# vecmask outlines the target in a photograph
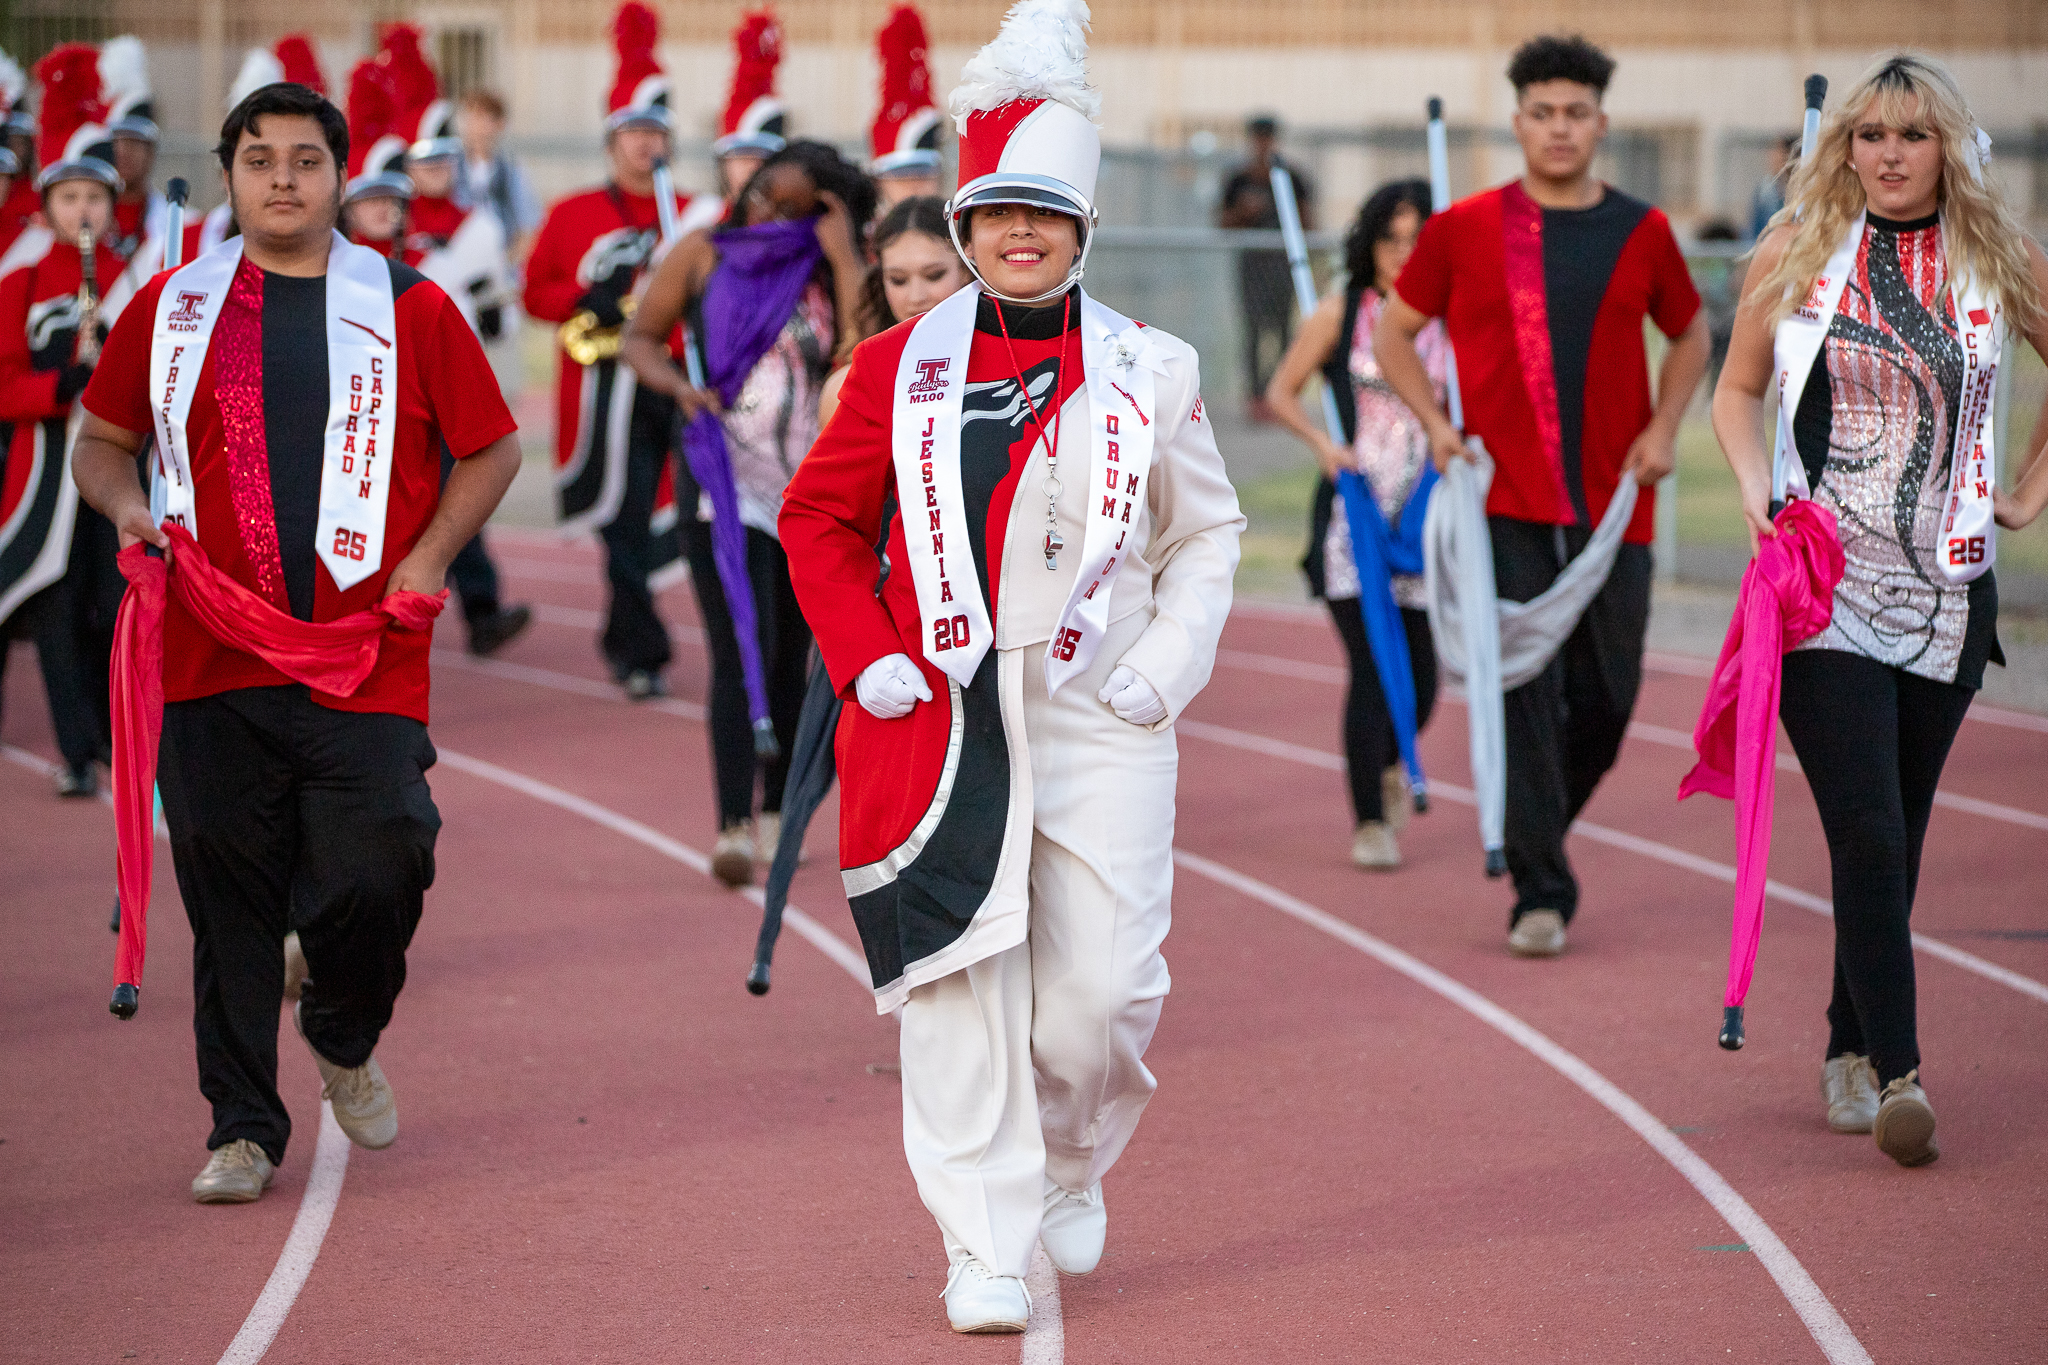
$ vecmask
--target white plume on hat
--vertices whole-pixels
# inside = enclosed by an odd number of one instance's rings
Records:
[[[150,87],[144,46],[139,38],[133,35],[121,35],[106,41],[101,48],[98,62],[101,82],[101,98],[111,109],[120,105],[125,97],[150,94]]]
[[[1085,0],[1021,0],[1008,11],[997,37],[966,63],[949,103],[959,131],[965,132],[969,115],[995,109],[1016,100],[1044,99],[1068,106],[1092,122],[1100,116],[1101,96],[1087,81],[1086,60],[1090,12]]]
[[[283,64],[271,50],[259,47],[249,49],[227,96],[226,105],[232,110],[257,89],[287,80]]]

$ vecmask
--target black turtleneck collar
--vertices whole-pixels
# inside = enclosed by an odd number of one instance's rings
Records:
[[[1866,219],[1870,226],[1880,231],[1901,235],[1922,230],[1936,226],[1939,221],[1939,212],[1911,220],[1894,220],[1866,211]]]
[[[983,293],[977,305],[976,330],[993,335],[1007,334],[1013,340],[1054,340],[1062,334],[1063,309],[1068,331],[1078,327],[1080,319],[1081,292],[1078,284],[1065,295],[1035,306],[998,301],[992,294]],[[997,312],[999,307],[1002,313],[1000,323]]]

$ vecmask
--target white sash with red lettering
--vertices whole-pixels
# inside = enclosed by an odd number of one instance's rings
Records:
[[[315,552],[342,591],[382,569],[391,459],[396,439],[397,332],[390,269],[384,256],[334,235],[325,285],[329,395]],[[166,280],[155,316],[149,371],[157,437],[167,486],[165,517],[198,535],[188,424],[192,401],[216,321],[241,260],[243,240],[237,236],[201,254]]]
[[[1994,404],[1996,373],[2004,341],[2002,310],[1997,301],[1987,298],[1974,277],[1960,279],[1951,274],[1951,294],[1964,361],[1963,387],[1953,439],[1950,480],[1937,556],[1942,575],[1950,584],[1966,584],[1993,566],[1996,545],[1992,493],[1994,478]],[[1793,423],[1807,380],[1826,338],[1861,247],[1866,220],[1860,213],[1817,277],[1804,304],[1778,323],[1773,340],[1779,405],[1773,469],[1773,498],[1811,497],[1804,466],[1794,444]]]
[[[959,466],[962,399],[981,288],[971,283],[923,316],[913,329],[899,363],[893,399],[892,451],[910,568],[920,610],[925,658],[964,687],[970,682],[994,637],[971,557]],[[1048,693],[1089,667],[1108,622],[1110,591],[1143,501],[1154,448],[1154,376],[1166,373],[1166,355],[1137,324],[1082,294],[1081,357],[1088,395],[1090,467],[1080,571],[1059,616],[1045,660]]]

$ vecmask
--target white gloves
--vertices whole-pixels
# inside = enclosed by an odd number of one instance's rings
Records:
[[[1115,668],[1098,694],[1098,700],[1108,704],[1119,718],[1134,725],[1149,726],[1166,718],[1167,707],[1151,684],[1129,667],[1120,665]]]
[[[895,653],[884,657],[867,666],[856,680],[856,696],[863,708],[878,719],[896,719],[910,714],[917,701],[932,701],[933,694],[919,668],[904,653]]]

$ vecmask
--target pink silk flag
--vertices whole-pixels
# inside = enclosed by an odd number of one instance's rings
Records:
[[[1742,581],[1736,611],[1716,663],[1693,739],[1700,759],[1679,785],[1679,800],[1701,791],[1735,801],[1737,821],[1737,881],[1733,907],[1722,1046],[1731,1050],[1741,1047],[1741,1015],[1760,942],[1773,817],[1777,719],[1784,652],[1826,628],[1831,619],[1833,594],[1845,567],[1834,514],[1810,499],[1794,499],[1775,518],[1776,535],[1764,538]]]
[[[163,719],[163,624],[169,594],[222,645],[256,656],[314,691],[344,697],[352,695],[374,669],[386,628],[428,630],[448,595],[403,591],[386,597],[376,607],[328,622],[302,622],[214,568],[196,540],[179,525],[163,527],[173,543],[165,558],[152,557],[140,543],[120,552],[117,563],[130,586],[117,615],[111,677],[118,886],[121,914],[112,1011],[123,1018],[133,1015],[142,975],[153,864],[153,795]]]

